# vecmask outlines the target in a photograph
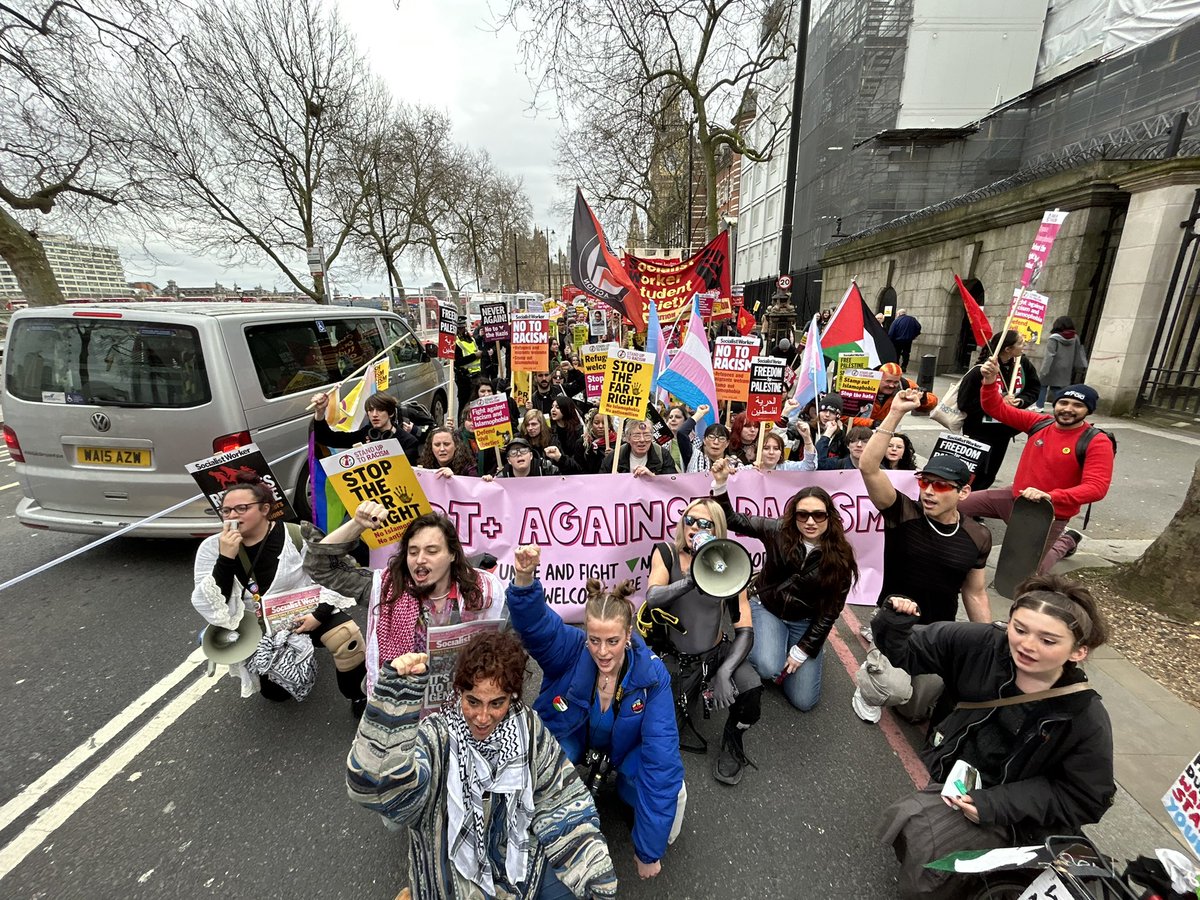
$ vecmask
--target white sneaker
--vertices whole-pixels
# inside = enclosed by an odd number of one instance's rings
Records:
[[[863,721],[872,724],[877,724],[881,718],[881,708],[868,704],[862,696],[860,689],[856,688],[852,700],[852,707],[856,715]]]

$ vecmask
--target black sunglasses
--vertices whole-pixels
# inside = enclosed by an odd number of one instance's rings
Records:
[[[683,517],[683,521],[686,526],[696,526],[702,530],[706,531],[710,531],[714,528],[714,523],[711,519],[698,518],[688,514]]]
[[[823,510],[809,511],[796,509],[795,514],[797,520],[806,521],[809,519],[817,523],[825,522],[828,517],[827,512]]]

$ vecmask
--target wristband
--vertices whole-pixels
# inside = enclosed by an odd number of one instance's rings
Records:
[[[890,437],[894,437],[896,434],[896,432],[878,427],[875,432],[888,435]]]
[[[808,655],[800,649],[799,645],[795,645],[790,648],[788,655],[791,660],[796,662],[799,664],[803,664],[808,659]]]

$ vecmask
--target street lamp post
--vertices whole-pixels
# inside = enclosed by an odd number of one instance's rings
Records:
[[[551,284],[551,270],[552,266],[550,246],[551,242],[551,238],[555,236],[554,230],[549,230],[546,232],[547,246],[547,276],[546,280],[547,288],[547,299],[553,298],[553,292]]]

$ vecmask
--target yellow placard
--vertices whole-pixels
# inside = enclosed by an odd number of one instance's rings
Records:
[[[511,381],[511,394],[519,409],[524,409],[528,406],[531,387],[531,373],[528,371],[513,371]]]
[[[580,348],[586,344],[590,337],[589,326],[585,323],[581,324],[574,324],[572,327],[572,343],[575,349],[577,354]]]
[[[605,415],[634,419],[644,419],[649,398],[651,381],[653,377],[654,356],[647,352],[621,348],[610,352],[606,364],[601,394],[601,412]]]
[[[839,353],[838,357],[834,391],[840,391],[842,375],[845,371],[856,369],[865,370],[870,368],[869,355],[857,353]]]
[[[389,362],[386,358],[375,364],[374,369],[376,387],[377,391],[383,391],[387,390],[389,383],[390,366]]]
[[[383,504],[389,511],[387,520],[378,528],[363,533],[363,540],[373,549],[399,542],[410,522],[432,509],[398,441],[391,439],[335,452],[321,461],[329,480],[346,509],[352,512],[365,500]]]

